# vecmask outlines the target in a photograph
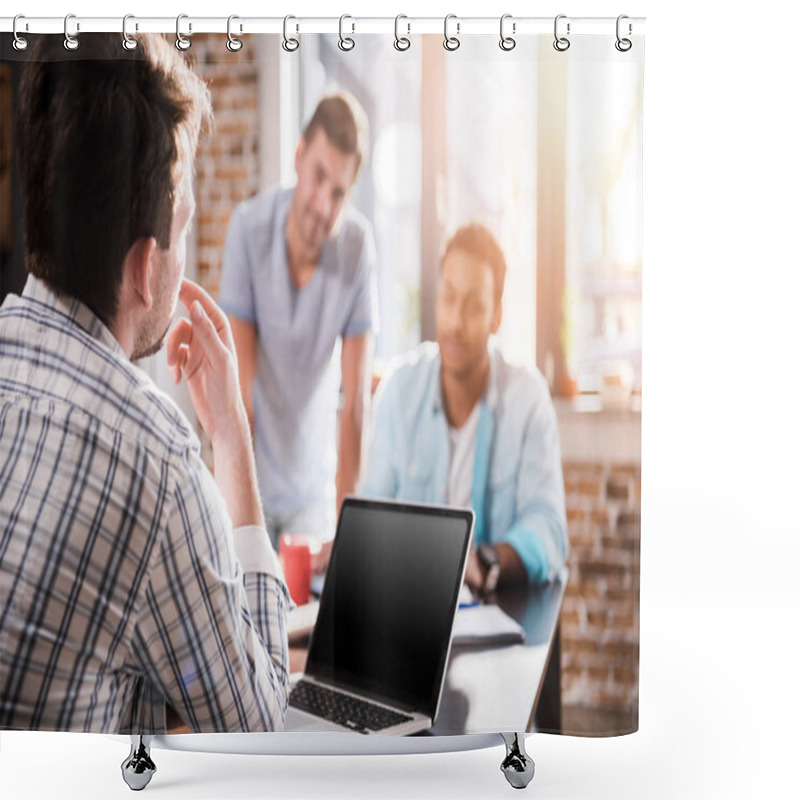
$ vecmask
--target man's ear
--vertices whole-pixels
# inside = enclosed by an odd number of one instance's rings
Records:
[[[298,142],[295,154],[294,165],[296,173],[299,172],[299,165],[302,160],[306,150],[307,146],[305,135],[301,135]]]
[[[132,297],[138,297],[146,310],[153,306],[157,263],[156,255],[157,243],[155,237],[141,237],[134,242],[126,255],[123,270],[123,279]]]
[[[498,331],[502,321],[502,302],[497,302],[495,308],[491,331],[495,336]]]

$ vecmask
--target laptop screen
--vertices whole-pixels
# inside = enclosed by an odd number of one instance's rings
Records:
[[[343,504],[306,667],[307,674],[346,689],[435,716],[449,648],[452,625],[474,518],[471,511],[362,500],[347,498]]]

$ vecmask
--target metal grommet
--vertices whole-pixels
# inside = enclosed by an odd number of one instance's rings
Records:
[[[191,41],[189,38],[182,36],[180,28],[181,20],[188,18],[188,14],[179,14],[176,20],[176,48],[182,51],[188,50],[191,46]],[[189,34],[191,35],[192,26],[190,21],[189,26]]]
[[[295,37],[288,37],[288,24],[289,20],[294,20],[297,18],[291,15],[287,15],[284,19],[283,30],[283,39],[282,46],[285,51],[290,52],[296,51],[299,47],[299,39]],[[296,25],[296,31],[299,31],[299,27]]]
[[[231,30],[231,24],[233,20],[237,20],[240,18],[234,14],[228,17],[227,28],[227,35],[228,39],[226,43],[227,49],[231,52],[237,52],[241,50],[243,46],[243,40],[233,37]],[[242,31],[242,27],[240,24],[240,34]]]
[[[70,51],[74,51],[78,49],[79,45],[78,37],[70,35],[68,30],[69,20],[77,18],[75,14],[69,14],[65,16],[64,25],[64,42],[63,44],[64,48]],[[76,23],[76,32],[79,32],[80,28],[79,23]]]
[[[630,50],[632,46],[631,40],[627,38],[622,38],[620,34],[621,20],[628,19],[628,15],[621,15],[617,18],[616,25],[616,37],[615,48],[621,52],[626,52]],[[632,34],[632,27],[630,23],[628,25],[628,34]]]
[[[125,50],[131,51],[137,48],[138,44],[137,40],[129,35],[127,32],[127,23],[129,19],[135,19],[134,15],[130,14],[124,15],[122,26],[122,33],[123,37],[122,41],[122,45]],[[138,30],[138,23],[136,26],[136,30]]]
[[[401,37],[399,34],[399,23],[401,19],[407,19],[406,15],[402,14],[395,17],[395,38],[394,45],[395,49],[402,52],[408,50],[412,43],[408,37]],[[410,24],[407,22],[408,33],[410,34]]]
[[[500,38],[499,47],[506,52],[513,50],[516,46],[516,42],[514,38],[505,35],[504,30],[505,21],[512,18],[512,14],[504,14],[500,20]],[[512,33],[516,33],[516,23],[512,23]]]
[[[554,37],[555,39],[553,45],[556,50],[560,52],[563,52],[569,49],[570,45],[569,39],[564,36],[559,36],[558,27],[559,20],[568,18],[563,14],[561,14],[556,16],[554,24]],[[566,30],[568,36],[570,32],[570,23],[567,21]]]
[[[339,18],[339,40],[338,45],[341,50],[346,52],[352,50],[355,45],[354,39],[350,37],[344,37],[343,32],[343,24],[346,19],[352,19],[351,15],[345,14]],[[355,33],[355,25],[353,22],[352,27],[352,32]]]
[[[452,37],[448,35],[448,27],[450,19],[457,19],[456,14],[449,14],[445,17],[444,24],[444,38],[443,45],[445,49],[451,52],[457,50],[460,46],[460,40],[455,36]],[[460,23],[456,22],[456,34],[460,33]]]
[[[28,40],[19,36],[17,28],[18,20],[27,18],[22,14],[14,16],[12,29],[13,33],[13,48],[18,51],[25,51],[28,47]],[[25,26],[25,30],[28,31],[28,25],[26,22]]]

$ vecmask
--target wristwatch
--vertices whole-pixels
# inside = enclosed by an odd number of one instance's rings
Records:
[[[500,573],[500,562],[496,550],[489,544],[485,543],[480,545],[477,552],[478,558],[481,563],[486,570],[481,592],[485,594],[491,594],[496,589]]]

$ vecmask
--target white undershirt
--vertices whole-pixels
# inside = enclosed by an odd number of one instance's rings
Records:
[[[478,422],[482,403],[478,402],[463,425],[459,428],[448,427],[450,446],[450,461],[447,494],[447,505],[465,507],[471,507],[471,497]]]

